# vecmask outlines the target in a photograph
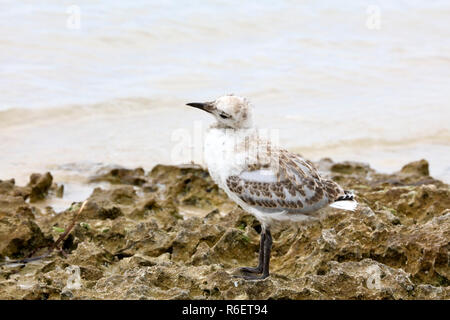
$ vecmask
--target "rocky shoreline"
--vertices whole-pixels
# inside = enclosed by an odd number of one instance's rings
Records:
[[[109,182],[108,189],[95,188],[87,200],[85,208],[76,219],[75,226],[61,244],[61,248],[42,258],[24,264],[12,261],[42,254],[51,248],[72,222],[81,204],[77,202],[62,212],[54,212],[53,208],[39,209],[36,204],[48,197],[63,197],[64,187],[55,183],[50,173],[32,175],[27,186],[16,186],[14,179],[0,181],[0,299],[450,299],[450,190],[448,185],[429,176],[428,163],[424,160],[408,164],[394,174],[379,174],[365,164],[350,162],[335,163],[327,158],[315,164],[344,187],[354,191],[360,204],[355,212],[344,212],[333,209],[320,219],[306,224],[279,224],[273,230],[274,241],[270,277],[260,281],[248,281],[233,277],[237,267],[256,264],[260,229],[258,221],[231,202],[201,167],[158,165],[148,172],[143,169],[107,169],[91,178],[92,182]]]

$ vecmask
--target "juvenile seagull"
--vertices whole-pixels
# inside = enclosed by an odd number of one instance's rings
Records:
[[[262,223],[259,256],[259,262],[257,267],[244,267],[239,269],[244,273],[243,278],[252,280],[263,279],[269,276],[269,265],[272,240],[270,229],[271,222],[275,220],[300,221],[317,218],[319,214],[319,209],[329,206],[352,211],[356,208],[357,204],[351,192],[345,191],[335,182],[321,177],[311,162],[298,155],[281,148],[271,145],[268,141],[258,137],[258,130],[252,126],[252,108],[247,99],[232,95],[228,95],[211,102],[197,103],[190,103],[186,105],[203,110],[214,116],[216,123],[211,126],[206,133],[204,154],[209,173],[215,182],[225,191],[228,196],[245,210],[255,216]]]

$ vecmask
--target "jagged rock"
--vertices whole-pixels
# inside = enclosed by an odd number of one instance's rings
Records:
[[[346,161],[344,162],[332,164],[330,168],[331,172],[345,174],[349,174],[362,175],[364,176],[371,170],[368,164],[361,163],[357,162]]]
[[[12,266],[0,267],[0,298],[15,299],[450,299],[450,208],[449,185],[428,176],[428,163],[421,161],[406,165],[401,171],[391,174],[377,173],[367,165],[353,162],[334,163],[328,158],[320,162],[321,170],[347,188],[355,192],[359,205],[355,213],[330,209],[319,219],[304,224],[282,223],[272,226],[273,243],[270,278],[259,281],[249,281],[233,277],[239,266],[256,266],[261,225],[254,217],[233,204],[213,182],[206,171],[197,166],[157,166],[148,173],[141,169],[109,169],[99,180],[113,183],[105,189],[94,189],[71,234],[63,244],[68,256],[56,255],[43,261],[20,268]],[[18,187],[13,180],[0,181],[0,259],[26,256],[39,246],[48,246],[57,235],[53,227],[65,229],[71,222],[81,203],[76,203],[58,215],[51,209],[42,212],[27,203],[32,187]],[[56,184],[46,191],[47,197],[56,196]],[[185,214],[187,205],[195,214]],[[34,186],[43,178],[35,176]]]
[[[6,257],[14,259],[27,257],[39,248],[46,247],[53,243],[51,235],[44,235],[40,228],[34,220],[35,218],[31,211],[23,210],[13,214],[4,213],[0,211],[0,259],[2,260]],[[12,197],[16,199],[20,197]]]
[[[25,200],[29,197],[31,192],[31,188],[29,187],[20,187],[15,185],[15,181],[14,179],[10,179],[8,180],[0,181],[0,195],[17,197],[21,197]]]
[[[4,181],[0,180],[0,194],[6,195],[8,194],[14,189],[15,185],[15,181],[14,179],[10,179]]]
[[[157,165],[152,169],[148,175],[151,179],[152,183],[162,189],[166,197],[172,199],[178,205],[188,205],[201,208],[206,208],[212,210],[220,204],[227,200],[225,195],[211,179],[207,171],[197,166],[177,166]]]
[[[99,182],[104,181],[108,182],[112,184],[126,184],[138,186],[141,186],[147,182],[144,169],[140,168],[132,169],[132,170],[124,168],[115,168],[110,170],[105,173],[101,173],[98,175],[90,178],[90,182]]]
[[[30,198],[30,202],[35,202],[44,199],[48,193],[48,191],[52,185],[53,178],[49,171],[44,174],[33,173],[30,177],[30,180],[27,186],[31,188]]]
[[[423,159],[418,161],[409,163],[402,167],[401,171],[399,171],[403,174],[412,175],[426,176],[429,176],[429,162]]]

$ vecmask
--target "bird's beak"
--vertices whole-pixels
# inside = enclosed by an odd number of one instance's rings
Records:
[[[202,103],[187,103],[186,105],[203,110],[207,112],[211,113],[215,108],[212,102],[206,102]]]

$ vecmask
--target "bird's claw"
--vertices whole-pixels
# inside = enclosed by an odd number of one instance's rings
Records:
[[[258,274],[262,272],[262,268],[254,267],[242,267],[238,269],[240,270],[238,271],[245,273],[258,273]]]
[[[268,272],[267,274],[257,275],[234,275],[234,277],[239,278],[246,280],[262,280],[268,277],[269,276]]]

